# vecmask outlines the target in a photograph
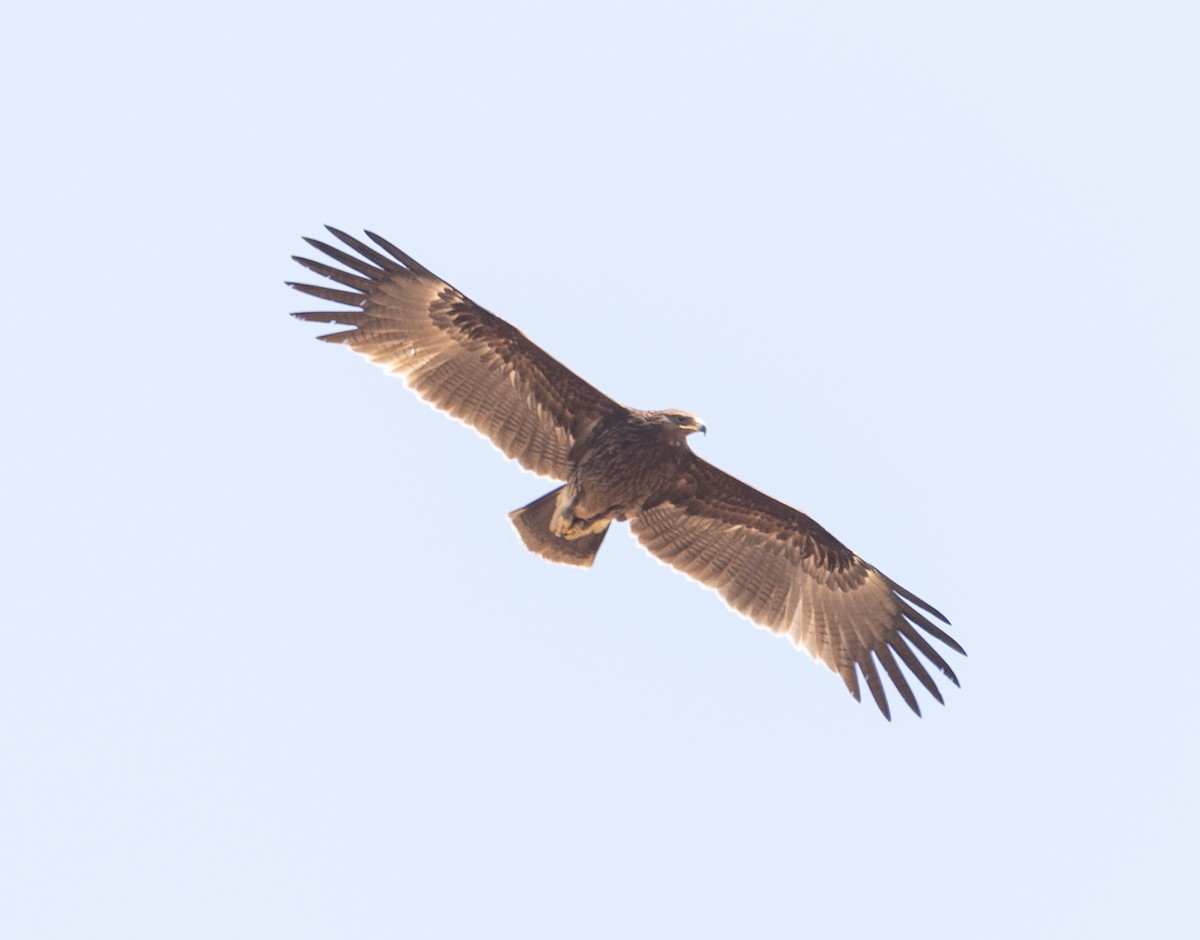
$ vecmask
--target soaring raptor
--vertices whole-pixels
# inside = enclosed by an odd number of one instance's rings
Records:
[[[421,397],[490,438],[499,449],[527,469],[565,484],[509,515],[527,548],[551,561],[590,567],[612,521],[629,521],[634,536],[656,557],[719,593],[729,606],[771,632],[785,635],[839,675],[855,699],[860,699],[860,673],[883,715],[891,720],[880,667],[915,713],[921,710],[900,663],[941,704],[943,697],[918,653],[957,686],[957,677],[929,637],[962,654],[964,649],[933,620],[950,624],[940,612],[854,554],[808,516],[757,491],[693,454],[686,437],[705,428],[697,416],[680,410],[644,411],[625,407],[585,382],[507,323],[481,307],[381,237],[368,232],[374,247],[331,227],[330,233],[354,253],[311,238],[304,241],[345,268],[296,256],[297,263],[347,289],[291,283],[296,290],[352,309],[294,314],[298,319],[345,325],[351,329],[319,337],[346,346],[400,377]]]

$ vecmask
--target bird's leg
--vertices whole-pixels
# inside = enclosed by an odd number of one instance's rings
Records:
[[[603,515],[588,519],[582,519],[574,518],[569,527],[561,536],[569,540],[580,538],[587,535],[603,532],[607,529],[611,521],[609,517]]]
[[[576,515],[575,508],[580,494],[577,486],[569,483],[560,493],[557,506],[550,522],[551,532],[557,537],[572,540],[591,534],[602,532],[607,528],[611,520],[604,514],[588,518],[582,518]]]
[[[558,510],[552,518],[550,525],[551,531],[555,536],[570,540],[603,531],[608,527],[610,520],[607,516],[600,516],[588,519],[580,519],[568,508]]]

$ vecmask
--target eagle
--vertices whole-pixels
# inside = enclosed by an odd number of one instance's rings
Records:
[[[343,267],[294,255],[300,265],[341,287],[288,282],[297,291],[350,309],[293,313],[299,320],[338,324],[350,328],[317,338],[346,346],[402,379],[423,399],[489,438],[498,449],[525,468],[563,484],[509,515],[526,548],[552,562],[590,567],[612,522],[628,522],[635,538],[655,557],[718,593],[731,608],[765,629],[785,636],[839,676],[855,699],[861,701],[860,674],[883,716],[892,718],[880,670],[919,717],[920,706],[901,664],[941,704],[944,698],[918,653],[957,687],[959,680],[931,639],[963,655],[965,651],[940,625],[950,625],[943,614],[854,554],[809,516],[750,487],[697,456],[688,445],[688,436],[707,429],[696,415],[682,410],[647,411],[626,407],[584,381],[506,322],[482,307],[383,238],[366,231],[372,245],[327,226],[345,249],[308,237],[305,242]]]

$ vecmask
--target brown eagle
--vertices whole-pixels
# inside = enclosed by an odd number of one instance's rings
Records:
[[[950,624],[940,612],[863,561],[808,516],[753,489],[692,453],[686,437],[706,428],[695,415],[680,410],[644,411],[625,407],[585,382],[507,323],[481,307],[381,237],[367,233],[376,248],[330,227],[331,233],[357,255],[311,238],[304,241],[350,270],[295,256],[297,263],[347,289],[288,282],[295,290],[354,309],[293,314],[302,320],[342,324],[352,328],[318,338],[346,346],[400,377],[425,400],[479,431],[523,467],[565,484],[509,515],[527,548],[551,561],[590,567],[612,521],[629,521],[634,536],[654,556],[719,593],[728,605],[760,626],[785,635],[839,675],[855,699],[861,700],[857,668],[884,716],[891,717],[879,670],[881,666],[912,711],[921,712],[900,662],[940,704],[944,700],[917,651],[957,686],[957,676],[924,634],[963,654],[963,648],[930,618]]]

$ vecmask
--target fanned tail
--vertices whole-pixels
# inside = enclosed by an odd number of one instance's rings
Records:
[[[600,531],[572,539],[560,538],[551,532],[550,523],[556,509],[558,496],[563,487],[559,487],[520,509],[513,511],[509,515],[521,538],[528,549],[546,559],[554,562],[585,567],[591,566],[607,531],[607,525]]]

